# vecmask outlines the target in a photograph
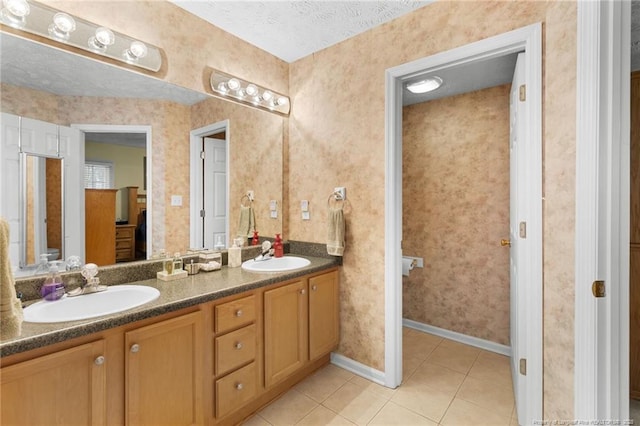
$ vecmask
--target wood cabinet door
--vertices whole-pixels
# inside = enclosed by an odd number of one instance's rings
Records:
[[[313,360],[335,349],[339,342],[339,303],[338,272],[334,271],[329,273],[313,277],[309,279],[309,359]]]
[[[125,406],[127,425],[188,425],[203,424],[203,386],[206,381],[203,377],[203,321],[201,312],[195,312],[154,324],[125,333],[125,381],[126,385],[125,396],[126,401]]]
[[[267,388],[287,377],[303,366],[307,359],[308,325],[307,317],[308,309],[308,300],[305,280],[296,282],[265,292],[264,296],[265,384]]]
[[[103,339],[98,341],[82,345],[0,369],[0,392],[1,404],[0,425],[106,425],[106,374],[105,343]]]

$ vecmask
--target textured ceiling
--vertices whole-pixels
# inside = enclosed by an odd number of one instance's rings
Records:
[[[292,62],[335,44],[428,4],[434,0],[338,1],[299,0],[295,1],[236,1],[200,0],[169,0],[173,3],[196,15],[218,27],[288,62]]]

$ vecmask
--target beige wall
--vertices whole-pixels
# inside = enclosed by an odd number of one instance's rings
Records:
[[[544,24],[544,170],[544,404],[545,416],[552,418],[573,418],[573,325],[575,129],[576,3],[571,2],[459,2],[441,1],[290,64],[290,94],[292,98],[288,152],[288,183],[290,202],[290,238],[323,243],[326,229],[326,198],[335,185],[346,186],[352,210],[347,216],[347,249],[341,274],[341,340],[339,352],[376,369],[384,369],[384,167],[385,155],[384,126],[384,73],[388,68],[537,22]],[[311,222],[299,220],[298,201],[307,198],[313,207]]]
[[[116,220],[128,220],[128,206],[122,203],[128,203],[128,192],[125,187],[132,186],[138,186],[138,193],[144,194],[144,168],[143,164],[146,156],[146,149],[126,146],[121,146],[96,142],[85,139],[85,158],[89,160],[112,162],[114,169],[114,188],[119,190],[116,194]],[[121,191],[124,187],[125,191]]]
[[[424,258],[426,268],[415,268],[403,281],[403,317],[426,324],[503,344],[509,346],[509,249],[499,246],[500,239],[509,237],[509,84],[497,87],[405,107],[403,113],[403,254]]]
[[[347,214],[347,249],[341,274],[341,353],[374,368],[384,369],[384,73],[387,68],[537,22],[543,22],[544,72],[543,114],[544,128],[544,406],[546,418],[573,419],[573,301],[574,255],[576,6],[575,2],[438,2],[291,64],[287,64],[191,16],[168,2],[116,2],[68,1],[60,2],[48,0],[53,6],[161,46],[168,61],[159,78],[200,91],[207,90],[204,81],[206,67],[218,68],[292,95],[292,111],[285,134],[285,200],[289,198],[289,239],[324,242],[326,229],[326,200],[335,185],[346,186],[352,210]],[[159,173],[154,170],[162,195],[158,201],[164,203],[171,190],[185,186],[185,176]],[[184,163],[184,158],[162,153],[178,143],[183,150],[186,142],[179,137],[158,148],[168,170]],[[181,212],[169,211],[165,219],[181,242],[188,227]],[[299,203],[302,199],[310,200],[312,221],[300,220]],[[159,119],[172,121],[172,129],[179,130],[185,123],[174,123],[169,106]]]

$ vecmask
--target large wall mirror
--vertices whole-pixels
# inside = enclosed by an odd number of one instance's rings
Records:
[[[0,105],[2,112],[82,129],[94,126],[136,126],[149,128],[152,147],[144,145],[145,132],[83,131],[85,158],[96,163],[112,163],[114,170],[127,169],[116,176],[112,185],[117,194],[117,204],[108,220],[115,227],[117,223],[139,225],[138,218],[129,218],[126,187],[137,187],[136,203],[144,204],[145,214],[152,226],[147,228],[150,244],[144,256],[151,257],[152,250],[181,251],[193,247],[190,229],[192,225],[189,175],[193,160],[190,156],[190,130],[225,121],[229,124],[226,135],[229,153],[227,192],[227,216],[228,242],[235,234],[242,195],[251,190],[256,192],[256,221],[262,235],[269,236],[282,231],[282,211],[275,220],[269,217],[269,201],[275,200],[282,204],[282,160],[283,136],[286,118],[216,98],[208,94],[176,86],[160,80],[90,59],[0,31]],[[124,173],[133,177],[131,182],[120,179]],[[268,177],[258,173],[268,164]],[[78,253],[59,253],[66,258]],[[35,261],[41,248],[34,248]],[[124,160],[130,160],[125,166],[118,163]],[[33,250],[28,247],[21,247],[25,252]],[[174,200],[182,200],[175,206]],[[122,155],[126,151],[132,155]]]

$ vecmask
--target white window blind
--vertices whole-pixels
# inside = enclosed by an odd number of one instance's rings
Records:
[[[114,174],[113,163],[109,162],[93,161],[86,161],[85,164],[84,174],[85,188],[96,189],[112,189],[114,185]]]

